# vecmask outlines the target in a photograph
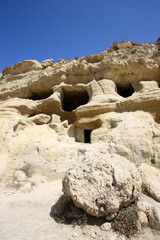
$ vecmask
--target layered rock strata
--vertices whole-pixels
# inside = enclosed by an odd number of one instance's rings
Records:
[[[75,59],[68,61],[64,59],[57,63],[51,58],[40,63],[35,60],[26,60],[13,66],[5,68],[0,75],[0,149],[0,175],[1,185],[26,191],[30,191],[34,186],[45,179],[62,179],[66,171],[71,168],[66,174],[63,183],[65,194],[71,197],[76,205],[82,208],[88,213],[95,216],[107,216],[114,215],[132,202],[139,201],[140,219],[149,219],[150,225],[154,223],[153,215],[154,210],[152,203],[145,203],[145,196],[138,201],[141,191],[148,195],[147,199],[151,197],[159,204],[158,185],[159,181],[160,151],[160,58],[159,40],[154,44],[137,44],[129,42],[115,43],[107,50],[99,54]],[[153,173],[153,178],[147,178],[149,172]],[[85,192],[80,193],[76,186]],[[148,211],[145,206],[151,206]],[[87,190],[87,186],[93,186]],[[103,209],[99,207],[102,203]],[[158,230],[160,225],[156,224]],[[93,158],[89,155],[93,153]],[[83,185],[84,189],[79,186]],[[101,166],[101,170],[97,167]]]

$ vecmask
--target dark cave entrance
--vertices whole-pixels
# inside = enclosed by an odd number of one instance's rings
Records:
[[[83,90],[63,89],[62,102],[62,108],[64,111],[68,111],[70,112],[74,110],[78,107],[82,105],[87,104],[89,100],[89,96],[87,91],[85,90],[81,91]]]
[[[29,98],[30,100],[34,100],[35,101],[36,100],[40,100],[45,99],[49,97],[53,94],[53,91],[44,91],[46,92],[36,93],[32,92],[31,96]]]
[[[84,142],[87,143],[91,143],[91,134],[92,130],[85,129],[84,132]]]
[[[117,84],[117,93],[121,96],[125,98],[129,97],[130,96],[134,93],[134,89],[131,84],[130,84],[126,86],[121,86]]]

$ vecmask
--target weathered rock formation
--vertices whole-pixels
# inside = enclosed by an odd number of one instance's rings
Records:
[[[13,187],[25,191],[30,191],[35,184],[46,179],[62,178],[67,170],[63,183],[65,194],[71,197],[76,205],[82,208],[88,213],[95,216],[107,216],[111,218],[123,207],[139,200],[139,215],[143,226],[143,219],[149,219],[149,224],[154,225],[155,208],[151,202],[155,201],[160,202],[159,189],[160,141],[160,50],[158,41],[154,44],[137,44],[130,42],[115,43],[106,51],[96,55],[73,59],[69,61],[63,59],[58,63],[54,63],[53,58],[40,63],[35,60],[26,60],[13,66],[5,68],[0,75],[0,176],[1,186]],[[147,198],[154,198],[148,203],[145,197],[137,200],[141,192],[141,184],[143,193],[148,194]],[[159,230],[160,223],[156,225]],[[148,177],[149,172],[153,177]]]
[[[78,163],[71,169],[69,169],[63,181],[64,188],[63,189],[64,194],[72,198],[76,206],[84,209],[88,214],[99,217],[106,216],[111,220],[119,210],[121,208],[128,205],[138,199],[141,192],[141,178],[140,174],[134,164],[125,159],[125,158],[118,155],[109,155],[101,153],[96,153],[96,151],[91,153],[85,153],[82,159],[79,159]]]

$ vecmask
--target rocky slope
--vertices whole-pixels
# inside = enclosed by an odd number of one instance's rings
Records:
[[[159,40],[154,44],[137,44],[129,42],[114,43],[109,49],[102,53],[81,58],[76,58],[69,61],[62,59],[58,64],[52,59],[40,63],[35,60],[27,60],[5,69],[0,75],[0,127],[1,131],[0,138],[0,162],[0,174],[1,188],[26,193],[31,192],[42,182],[59,180],[63,179],[63,193],[71,199],[78,208],[82,208],[88,214],[98,217],[106,217],[107,221],[111,221],[113,228],[128,236],[126,229],[119,226],[121,216],[126,212],[129,216],[130,208],[136,204],[137,228],[150,227],[160,230],[160,197],[159,193],[160,175],[160,64],[160,47]]]

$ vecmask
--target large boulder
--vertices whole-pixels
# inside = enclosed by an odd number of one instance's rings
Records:
[[[91,153],[87,153],[83,155],[76,165],[69,169],[65,176],[63,180],[63,191],[66,196],[70,196],[76,206],[85,210],[88,214],[99,217],[105,216],[111,219],[115,216],[119,209],[137,200],[141,192],[141,177],[137,169],[134,164],[130,162],[125,158],[118,155],[98,154],[96,152]]]

